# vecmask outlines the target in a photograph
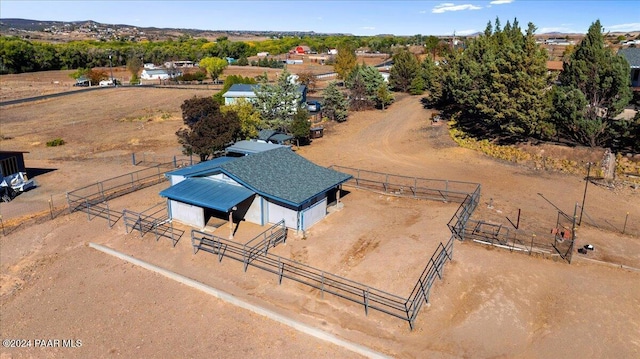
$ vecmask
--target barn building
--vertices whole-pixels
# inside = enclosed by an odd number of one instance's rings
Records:
[[[167,198],[170,218],[198,228],[204,228],[211,217],[227,219],[234,222],[245,221],[261,225],[278,222],[284,219],[287,227],[298,230],[306,230],[325,217],[331,204],[340,205],[340,190],[343,183],[353,176],[319,166],[294,153],[290,148],[282,146],[240,157],[221,157],[189,167],[184,168],[168,173],[171,183],[170,187],[160,192],[161,197]]]

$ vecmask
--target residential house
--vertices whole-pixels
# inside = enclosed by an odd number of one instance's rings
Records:
[[[142,71],[141,78],[141,79],[148,80],[165,80],[170,78],[170,76],[167,70],[159,68],[149,69],[150,68],[146,68]]]
[[[640,91],[640,48],[634,48],[631,47],[627,48],[621,48],[617,53],[622,56],[626,59],[630,66],[630,73],[631,85],[635,90]]]
[[[254,90],[259,85],[251,84],[235,84],[230,87],[228,91],[223,94],[223,97],[225,101],[225,105],[230,105],[234,103],[241,98],[247,99],[249,101],[253,101],[256,97]],[[305,85],[299,85],[297,89],[299,94],[299,103],[306,103],[307,89]]]

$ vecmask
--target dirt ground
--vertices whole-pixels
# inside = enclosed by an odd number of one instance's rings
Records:
[[[259,357],[355,358],[359,355],[299,332],[89,248],[89,241],[102,244],[218,288],[235,296],[391,356],[405,358],[511,357],[534,358],[561,357],[610,357],[631,358],[640,357],[640,272],[620,268],[619,264],[640,268],[640,194],[629,189],[620,192],[590,185],[584,209],[594,220],[620,229],[628,211],[627,233],[584,225],[578,229],[578,245],[595,244],[596,250],[586,256],[575,254],[573,263],[528,256],[466,242],[455,242],[453,262],[446,264],[444,280],[436,282],[429,304],[419,314],[413,332],[405,322],[373,311],[366,317],[362,307],[286,281],[279,285],[275,276],[251,267],[245,274],[240,263],[203,253],[193,254],[187,232],[173,249],[168,240],[126,233],[121,219],[112,229],[101,217],[88,221],[86,214],[75,213],[21,228],[0,238],[1,293],[0,328],[2,339],[81,339],[81,348],[0,348],[1,358],[42,357]],[[34,209],[46,208],[46,200],[83,185],[139,169],[131,164],[131,152],[170,157],[180,153],[174,134],[181,123],[180,104],[190,96],[213,94],[213,90],[114,88],[1,108],[1,149],[24,150],[28,167],[45,170],[35,177],[39,187],[0,207],[3,220],[17,220]],[[501,162],[455,146],[444,127],[428,124],[429,113],[416,97],[401,96],[388,110],[355,113],[344,124],[326,124],[325,136],[296,152],[320,165],[333,164],[418,177],[471,181],[482,184],[482,201],[473,218],[502,224],[522,209],[521,229],[540,238],[549,238],[559,208],[570,214],[583,195],[585,181],[580,177],[538,171]],[[437,244],[448,239],[446,224],[456,205],[403,199],[350,189],[343,210],[333,213],[312,228],[306,240],[294,234],[275,252],[405,297]],[[157,194],[165,183],[110,201],[111,208],[141,210],[161,202]],[[43,144],[57,136],[66,140],[64,147],[48,148]],[[7,81],[0,76],[3,95]],[[614,264],[593,262],[594,258]]]

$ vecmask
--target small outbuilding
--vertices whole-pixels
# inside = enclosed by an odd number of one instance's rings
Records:
[[[13,175],[21,172],[26,174],[26,168],[24,158],[24,153],[29,153],[22,151],[0,151],[0,177],[5,177]]]
[[[353,176],[317,165],[296,154],[289,147],[280,147],[241,157],[222,157],[168,173],[171,183],[170,187],[160,192],[161,196],[167,198],[170,218],[198,228],[204,228],[210,217],[227,218],[233,222],[246,221],[262,225],[269,223],[276,223],[284,219],[287,227],[298,230],[306,230],[326,216],[328,207],[331,203],[340,204],[340,186]]]
[[[283,132],[269,129],[264,129],[259,132],[258,137],[258,141],[263,141],[269,143],[281,145],[289,145],[293,141],[294,137],[290,135]]]

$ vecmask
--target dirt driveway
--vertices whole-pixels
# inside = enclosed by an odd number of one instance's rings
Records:
[[[359,357],[354,353],[303,334],[116,259],[110,258],[87,247],[88,241],[104,244],[226,291],[235,296],[325,330],[340,337],[395,357],[529,357],[640,357],[640,285],[640,273],[578,259],[572,264],[515,254],[464,242],[455,244],[454,261],[446,266],[444,280],[436,284],[430,303],[420,313],[413,332],[406,323],[374,312],[367,317],[360,308],[333,298],[323,298],[299,286],[283,283],[280,287],[274,277],[256,270],[242,271],[241,265],[204,254],[193,255],[186,237],[174,248],[167,242],[125,233],[121,221],[111,229],[99,218],[88,222],[86,215],[76,213],[22,229],[0,239],[2,280],[1,334],[3,339],[81,339],[82,348],[1,349],[2,357],[240,357]],[[584,181],[574,176],[539,172],[498,162],[453,145],[444,127],[427,124],[429,112],[423,109],[418,98],[401,96],[388,110],[356,113],[344,124],[328,126],[324,137],[297,152],[320,165],[334,164],[419,177],[472,181],[482,183],[482,201],[475,215],[488,221],[503,222],[519,208],[523,209],[523,228],[544,237],[555,221],[556,211],[538,192],[568,213],[582,197]],[[161,155],[177,154],[174,131],[180,125],[179,104],[194,93],[161,90],[145,92],[105,92],[98,98],[78,94],[65,100],[2,108],[2,135],[13,138],[0,144],[29,151],[26,158],[30,166],[57,169],[37,177],[44,193],[32,191],[19,200],[46,201],[49,193],[60,193],[80,185],[137,169],[130,164],[130,153],[141,150]],[[393,274],[386,270],[392,263],[401,263],[405,253],[382,241],[370,232],[384,219],[376,198],[368,209],[364,206],[358,224],[367,235],[358,243],[358,230],[344,252],[334,246],[323,252],[322,235],[331,228],[319,226],[312,239],[293,238],[280,250],[314,264],[331,259],[337,268],[365,277],[378,275],[395,290]],[[605,250],[616,262],[640,268],[640,239],[584,226],[579,229],[579,243],[597,243],[596,255]],[[640,218],[638,193],[619,193],[591,186],[586,210],[610,219],[627,210],[633,218]],[[401,227],[408,220],[434,222],[434,235],[447,235],[438,215],[428,214],[424,203],[395,203],[413,215],[396,219]],[[150,206],[157,203],[157,186],[114,201],[113,206]],[[70,139],[68,147],[48,148],[42,144],[55,135]],[[397,238],[422,238],[420,231]],[[368,199],[354,192],[353,203]],[[331,214],[327,224],[341,218]]]

